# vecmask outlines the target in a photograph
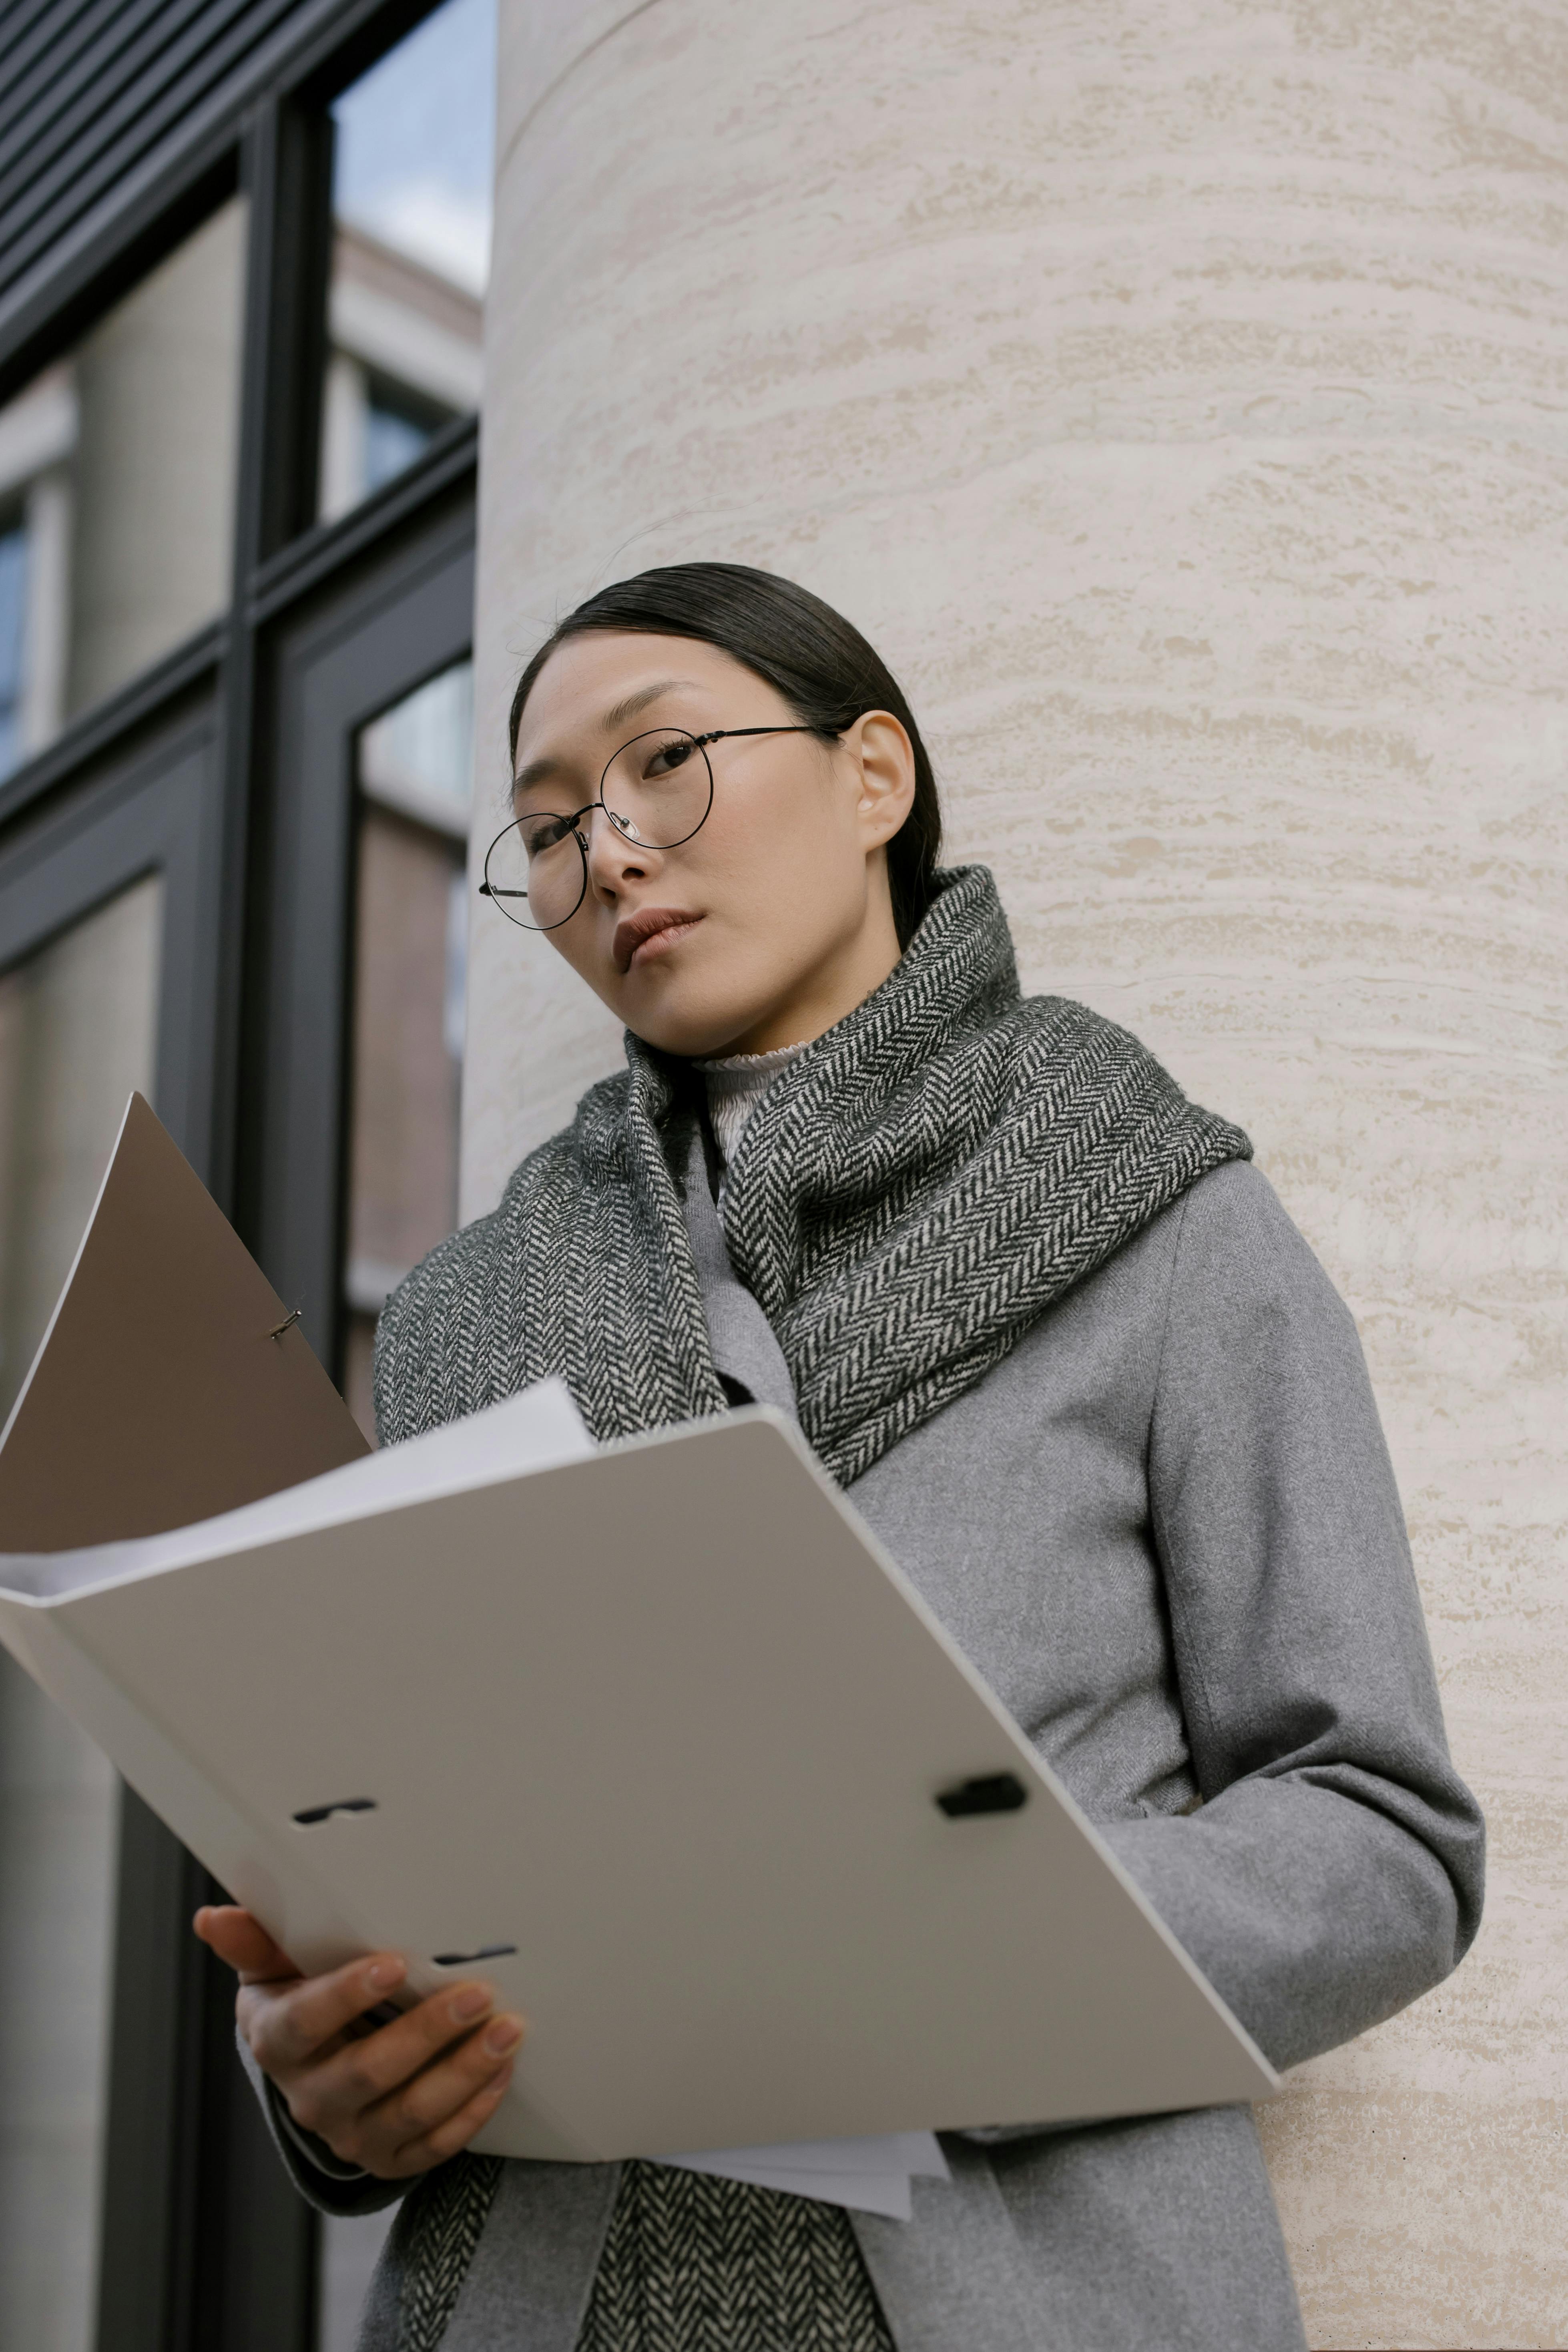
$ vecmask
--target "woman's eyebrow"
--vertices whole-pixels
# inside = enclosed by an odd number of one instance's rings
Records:
[[[607,709],[602,715],[599,727],[607,733],[629,722],[660,697],[677,688],[693,687],[694,681],[666,678],[637,690]],[[546,754],[528,763],[514,778],[512,790],[515,794],[562,773],[566,764],[561,758]]]
[[[694,681],[671,678],[662,680],[637,690],[608,709],[603,715],[601,724],[606,731],[619,727],[643,712],[651,703],[670,691],[694,686]]]

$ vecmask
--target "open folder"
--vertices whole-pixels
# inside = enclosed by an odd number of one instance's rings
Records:
[[[302,1338],[143,1103],[133,1101],[88,1236],[0,1450],[0,1637],[171,1827],[308,1972],[385,1947],[407,1956],[411,1997],[476,1969],[531,2021],[510,2091],[475,2146],[507,2155],[584,2160],[1015,2123],[1080,2120],[1255,2098],[1277,2086],[1268,2066],[787,1421],[756,1408],[595,1450],[558,1381],[385,1452],[370,1455]],[[136,1450],[101,1443],[123,1400],[140,1416]],[[146,1397],[147,1303],[157,1297],[157,1397]]]

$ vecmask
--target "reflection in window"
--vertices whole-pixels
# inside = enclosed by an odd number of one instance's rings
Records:
[[[349,1317],[343,1391],[367,1435],[375,1438],[370,1394],[370,1355],[375,1319],[391,1288],[457,1222],[458,1096],[463,1037],[467,929],[465,859],[472,769],[471,665],[466,660],[435,678],[362,732],[359,744],[360,803],[345,1300]]]
[[[494,93],[495,0],[448,0],[334,103],[333,245],[329,325],[331,353],[324,390],[320,505],[323,519],[340,515],[414,461],[436,431],[479,407],[482,299],[489,271]]]
[[[118,1784],[107,1761],[5,1653],[0,1653],[0,1872],[5,1932],[0,1937],[0,2344],[37,2352],[86,2352],[94,2340],[99,2191],[105,2101]],[[161,882],[145,879],[0,977],[0,1413],[9,1410],[37,1349],[96,1196],[132,1087],[153,1092],[161,922]]]
[[[21,759],[24,724],[23,697],[26,656],[27,557],[28,544],[25,523],[18,518],[0,526],[0,777],[8,772]]]
[[[161,657],[228,604],[237,434],[245,214],[239,198],[219,211],[92,329],[68,359],[47,371],[0,414],[0,776],[47,743],[64,723]]]
[[[416,459],[439,428],[440,419],[429,420],[409,413],[409,404],[400,401],[395,388],[380,392],[374,385],[368,389],[364,420],[363,478],[366,494],[399,474]]]

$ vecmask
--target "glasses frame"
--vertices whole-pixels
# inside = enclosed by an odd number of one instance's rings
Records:
[[[715,782],[706,747],[721,740],[783,733],[810,733],[826,739],[829,731],[818,727],[798,724],[714,730],[699,734],[673,726],[643,730],[619,746],[604,766],[597,795],[570,814],[561,814],[578,846],[581,871],[579,895],[568,914],[548,926],[521,921],[498,902],[504,898],[529,898],[528,891],[497,887],[488,880],[489,861],[501,841],[525,821],[516,817],[500,831],[487,848],[482,879],[476,893],[496,903],[498,911],[515,926],[541,935],[563,927],[577,914],[586,896],[590,849],[580,822],[595,809],[602,809],[609,824],[623,839],[635,840],[635,846],[662,851],[682,846],[700,831],[712,809]],[[684,735],[700,752],[709,780],[707,803],[699,822],[675,842],[661,844],[643,840],[628,831],[627,822],[610,808],[605,799],[605,785],[614,765],[633,744],[656,735]]]

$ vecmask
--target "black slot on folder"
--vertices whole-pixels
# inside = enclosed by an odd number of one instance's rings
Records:
[[[1010,1771],[970,1779],[939,1793],[934,1801],[941,1811],[951,1819],[1015,1811],[1027,1802],[1027,1791],[1021,1780]]]
[[[336,1813],[362,1813],[377,1809],[376,1801],[363,1797],[332,1801],[327,1804],[297,1811],[292,1816],[293,1821],[300,1826],[313,1826],[324,1822]]]

